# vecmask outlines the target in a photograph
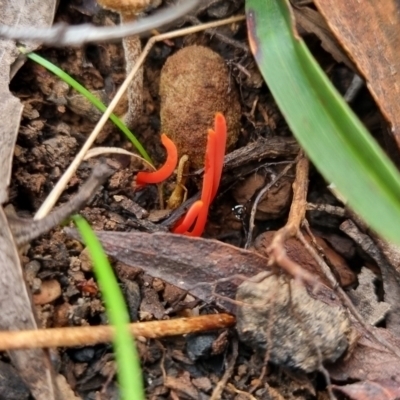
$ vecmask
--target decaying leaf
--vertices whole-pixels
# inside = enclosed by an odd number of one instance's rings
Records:
[[[268,260],[257,253],[245,250],[214,240],[163,233],[150,234],[142,232],[113,232],[99,231],[95,233],[100,240],[107,254],[128,265],[141,268],[148,274],[161,279],[191,293],[193,295],[206,302],[212,302],[215,294],[229,298],[234,299],[237,286],[244,280],[237,277],[251,277],[266,270]],[[217,298],[217,303],[227,309],[232,311],[232,304]],[[69,235],[78,238],[76,231],[69,229],[65,229]]]
[[[372,271],[364,267],[358,277],[359,285],[356,290],[350,290],[348,294],[354,304],[367,323],[375,325],[383,320],[390,307],[390,305],[384,302],[378,302],[374,284],[375,276]]]
[[[290,259],[296,262],[303,268],[320,279],[324,283],[328,286],[330,286],[329,282],[326,278],[318,264],[311,254],[307,251],[299,240],[295,238],[291,238],[285,241],[285,250]],[[355,276],[343,258],[331,248],[328,245],[322,238],[316,236],[315,239],[317,243],[323,250],[325,256],[335,273],[339,281],[342,286],[347,286],[355,281]],[[271,244],[276,231],[266,231],[259,235],[254,242],[254,249],[262,255],[268,254],[267,249]],[[310,237],[306,235],[306,240],[311,241]]]
[[[400,386],[400,358],[388,350],[373,338],[364,335],[358,341],[350,356],[338,363],[327,367],[329,371],[331,378],[338,382],[359,381],[384,381],[388,378]],[[372,328],[372,331],[376,337],[381,338],[395,348],[400,348],[400,340],[389,332],[387,329],[379,328]]]
[[[254,252],[241,249],[214,240],[161,233],[150,234],[141,232],[114,232],[98,231],[97,234],[106,252],[111,256],[129,266],[141,268],[147,273],[188,291],[193,295],[206,302],[215,300],[221,306],[234,313],[238,312],[233,304],[220,297],[215,298],[215,294],[234,299],[238,287],[244,279],[238,279],[237,274],[251,278],[245,285],[253,285],[256,281],[255,275],[261,272],[268,273],[267,265],[268,259]],[[308,289],[306,294],[304,288],[299,290],[302,300],[296,303],[302,303],[304,299],[325,310],[326,314],[332,316],[325,319],[334,339],[323,344],[325,355],[320,359],[315,355],[309,360],[310,350],[315,350],[315,343],[311,341],[305,357],[294,360],[291,366],[311,370],[324,361],[337,359],[350,342],[349,353],[334,364],[327,367],[333,379],[343,383],[349,379],[360,380],[382,380],[389,376],[400,382],[400,358],[379,342],[383,341],[395,348],[400,348],[400,342],[386,329],[371,328],[375,337],[368,333],[352,320],[350,337],[348,320],[342,315],[343,307],[339,298],[333,290],[322,284],[313,290]],[[298,320],[297,327],[305,327],[306,331],[315,329],[314,318],[308,318],[309,323],[305,322],[301,311],[293,309],[283,302],[280,307],[291,311],[287,319],[292,318],[291,322]],[[76,230],[65,228],[68,235],[78,238]],[[355,336],[362,338],[354,344]],[[245,300],[239,297],[240,302]],[[330,328],[337,323],[336,327]]]
[[[378,399],[383,400],[395,400],[399,398],[400,394],[400,387],[398,383],[394,382],[389,379],[382,381],[366,381],[342,386],[338,386],[334,385],[333,389],[346,395],[349,399],[354,400],[374,400]]]
[[[400,61],[399,57],[400,49],[400,10],[398,1],[392,0],[370,1],[322,0],[315,0],[315,4],[326,20],[333,33],[352,59],[366,80],[367,85],[386,119],[390,123],[392,132],[400,149],[400,112],[398,99],[400,94],[399,76],[400,70]]]
[[[399,287],[400,277],[399,273],[396,267],[396,262],[393,264],[388,260],[395,261],[395,259],[387,258],[372,239],[371,236],[365,233],[351,220],[346,220],[340,225],[340,229],[355,241],[376,263],[380,269],[382,276],[385,302],[389,304],[391,307],[386,318],[386,328],[398,336],[400,332],[400,310],[398,306],[400,299],[400,285]]]

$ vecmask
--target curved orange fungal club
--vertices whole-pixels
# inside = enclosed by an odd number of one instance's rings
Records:
[[[216,145],[217,141],[215,132],[211,128],[208,132],[208,136],[206,152],[205,163],[205,170],[203,179],[203,183],[201,197],[201,201],[203,202],[203,206],[200,211],[192,231],[188,231],[186,234],[190,236],[201,236],[204,231],[207,220],[209,209],[212,199],[211,197],[213,190],[215,175],[214,170],[215,172],[216,150]]]
[[[205,171],[203,179],[203,183],[201,196],[201,200],[195,202],[191,207],[185,217],[173,230],[174,233],[182,233],[189,236],[201,236],[206,225],[209,207],[216,195],[221,177],[225,152],[227,135],[226,122],[224,117],[221,113],[217,113],[215,117],[215,131],[209,128],[208,135],[205,162]],[[194,224],[193,230],[189,231],[189,229]]]
[[[168,138],[165,134],[161,134],[161,141],[165,148],[167,152],[167,158],[165,162],[161,168],[154,172],[139,172],[136,177],[136,186],[143,186],[147,184],[155,184],[160,183],[167,179],[174,171],[177,165],[178,159],[178,154],[176,146],[172,140]]]

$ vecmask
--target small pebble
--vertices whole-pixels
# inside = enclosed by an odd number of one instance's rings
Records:
[[[187,335],[187,343],[186,347],[189,358],[193,361],[197,361],[198,359],[205,358],[211,355],[212,351],[213,342],[217,339],[217,335],[213,334],[201,334],[199,335]]]
[[[43,281],[41,287],[40,293],[33,295],[33,300],[35,305],[42,305],[50,303],[60,297],[62,292],[60,284],[56,279],[51,280]]]

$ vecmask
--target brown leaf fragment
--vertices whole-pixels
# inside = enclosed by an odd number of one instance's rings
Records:
[[[38,327],[32,307],[29,293],[22,275],[22,268],[20,264],[19,257],[3,210],[0,206],[0,256],[1,278],[0,302],[2,309],[0,316],[0,329],[5,330],[20,330],[37,329]],[[21,377],[30,389],[35,399],[48,400],[56,398],[55,388],[52,375],[52,370],[49,357],[47,351],[39,349],[21,350],[9,352],[10,357]]]
[[[333,270],[341,285],[341,286],[346,287],[355,283],[356,281],[356,274],[352,271],[347,262],[342,256],[338,253],[322,238],[318,236],[314,236],[317,244],[322,250],[325,257],[327,261]],[[304,236],[310,244],[312,239],[308,236]]]
[[[400,275],[395,266],[391,264],[379,248],[372,239],[370,235],[363,233],[357,225],[350,219],[344,221],[339,228],[355,241],[362,249],[366,253],[374,260],[379,267],[382,274],[383,285],[385,294],[384,295],[385,302],[389,304],[391,307],[386,318],[386,327],[399,337],[400,333],[400,310],[398,306],[400,299]]]
[[[96,232],[107,254],[128,265],[141,268],[148,274],[161,279],[189,292],[193,295],[206,302],[211,302],[214,298],[214,289],[218,295],[234,299],[237,285],[241,283],[244,279],[238,279],[237,275],[251,277],[267,269],[267,259],[257,253],[245,250],[214,240],[163,233],[150,234],[142,232],[113,232],[100,231]],[[227,310],[232,310],[232,304],[217,298],[217,303],[224,306]],[[78,238],[76,231],[66,228],[65,231],[71,236]]]
[[[400,95],[399,75],[400,71],[400,35],[399,31],[400,21],[400,12],[398,0],[366,1],[328,0],[314,0],[315,4],[326,20],[333,33],[354,62],[366,81],[368,87],[387,121],[389,122],[398,147],[400,147],[400,112],[398,99]]]
[[[390,308],[390,305],[384,302],[379,302],[375,290],[374,282],[375,276],[372,271],[364,267],[358,277],[359,285],[356,290],[350,290],[348,294],[353,303],[367,323],[374,325],[380,322],[385,318],[386,314]]]
[[[350,356],[345,358],[339,363],[327,366],[330,375],[333,380],[341,382],[346,382],[350,380],[357,381],[385,381],[389,378],[396,384],[400,386],[400,358],[378,343],[375,338],[363,335],[358,341]],[[375,336],[396,348],[400,348],[400,339],[394,336],[391,332],[386,329],[373,327],[372,331]]]
[[[399,399],[400,395],[400,385],[396,382],[389,379],[385,379],[387,380],[376,382],[368,381],[360,382],[342,386],[338,386],[334,385],[332,387],[335,391],[343,393],[347,396],[352,400],[394,400]]]
[[[290,176],[284,176],[264,194],[257,205],[257,211],[255,217],[256,220],[267,220],[281,217],[287,210],[290,204],[292,193],[292,188],[293,178]],[[238,204],[249,204],[258,191],[274,178],[269,178],[269,179],[260,173],[254,173],[244,179],[242,182],[238,183],[233,192],[233,196]]]
[[[156,291],[151,287],[145,287],[142,291],[142,300],[140,304],[140,319],[143,320],[151,319],[154,317],[159,320],[165,315],[165,309],[160,302],[159,297]]]

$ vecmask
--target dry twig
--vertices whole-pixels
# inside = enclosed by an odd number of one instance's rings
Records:
[[[293,185],[293,199],[289,214],[288,220],[285,226],[277,231],[268,249],[269,258],[269,266],[278,265],[295,278],[308,283],[313,286],[316,284],[316,278],[287,256],[284,245],[287,239],[296,236],[305,217],[307,202],[306,200],[308,187],[308,180],[309,162],[302,152],[301,152],[298,158],[296,169],[296,176]]]
[[[53,328],[49,329],[18,331],[6,331],[0,332],[0,351],[18,349],[68,347],[85,346],[110,342],[114,339],[115,329],[113,326],[87,326],[83,327]],[[189,318],[185,318],[129,324],[129,330],[132,335],[136,337],[141,336],[147,338],[158,338],[219,329],[232,327],[235,323],[235,317],[228,314],[215,314]]]
[[[0,37],[25,42],[39,41],[43,44],[60,47],[63,46],[81,46],[86,43],[110,41],[120,39],[127,36],[142,34],[172,22],[186,14],[198,4],[199,0],[185,0],[174,6],[138,21],[133,22],[125,25],[113,27],[95,27],[89,24],[84,24],[77,26],[69,27],[64,24],[57,24],[48,29],[39,29],[39,28],[0,26]]]

